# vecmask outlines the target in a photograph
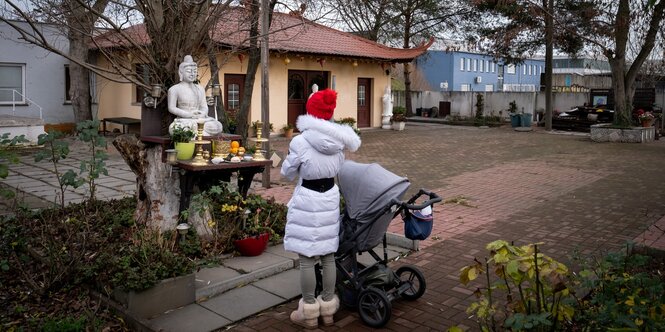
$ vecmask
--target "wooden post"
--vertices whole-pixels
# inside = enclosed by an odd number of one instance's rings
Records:
[[[262,36],[261,51],[262,77],[261,88],[261,117],[263,124],[263,133],[267,133],[267,138],[270,139],[269,101],[269,93],[268,89],[269,83],[269,46],[268,42],[269,38],[269,10],[270,8],[268,0],[262,0],[261,9],[262,16],[261,29]],[[263,187],[270,188],[270,170],[271,166],[265,168],[262,179]],[[264,148],[266,152],[266,158],[270,159],[270,140],[269,140],[264,143]]]

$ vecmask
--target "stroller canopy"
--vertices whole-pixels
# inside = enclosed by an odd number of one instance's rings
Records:
[[[367,222],[373,219],[382,209],[388,205],[393,198],[400,200],[403,195],[409,188],[410,184],[407,178],[401,177],[385,169],[381,166],[375,163],[369,164],[363,164],[348,160],[344,162],[339,172],[338,179],[340,190],[344,198],[349,217],[356,220],[361,223]]]

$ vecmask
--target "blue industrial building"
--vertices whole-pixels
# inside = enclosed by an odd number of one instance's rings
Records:
[[[527,59],[519,64],[506,64],[500,59],[494,59],[491,55],[459,51],[428,51],[414,61],[417,69],[427,82],[431,91],[486,91],[490,92],[503,91],[540,91],[541,74],[545,71],[545,60]]]

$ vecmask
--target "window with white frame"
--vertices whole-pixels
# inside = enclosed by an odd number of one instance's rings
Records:
[[[543,66],[540,66],[540,74],[544,73],[543,72]]]
[[[460,89],[462,91],[468,91],[472,90],[470,88],[470,84],[461,84]]]
[[[478,65],[478,59],[474,59],[472,65],[472,71],[475,71],[473,72],[477,71]]]
[[[485,87],[485,91],[488,92],[492,92],[494,91],[494,87],[493,84],[486,84]]]
[[[529,65],[522,65],[522,69],[523,73],[521,74],[526,75],[527,73],[527,66]]]
[[[25,64],[18,64],[0,63],[0,104],[9,104],[24,103],[26,102],[25,95]]]
[[[460,58],[460,71],[464,71],[464,58]]]
[[[479,71],[480,72],[484,72],[485,70],[485,62],[484,60],[480,60],[479,66],[480,64]]]
[[[527,65],[528,69],[528,75],[532,75],[532,65]]]
[[[508,64],[507,66],[506,64],[505,70],[506,74],[516,74],[516,68],[514,64]]]
[[[466,58],[465,60],[466,64],[466,71],[471,71],[471,60],[470,58]]]
[[[492,61],[491,64],[491,72],[494,73],[495,73],[495,69],[496,63]]]

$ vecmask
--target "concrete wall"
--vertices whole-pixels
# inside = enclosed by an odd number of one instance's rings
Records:
[[[424,108],[439,107],[439,101],[451,101],[451,114],[460,116],[471,117],[475,115],[476,94],[481,93],[484,97],[484,115],[499,115],[499,111],[503,110],[502,117],[508,118],[507,110],[510,102],[514,100],[518,107],[518,111],[523,111],[526,113],[532,113],[540,109],[545,110],[545,94],[541,92],[449,92],[426,91],[424,92],[413,92],[412,103],[413,109],[420,108]],[[588,101],[589,97],[588,93],[553,93],[554,100],[553,105],[554,110],[564,111],[583,104]]]
[[[65,58],[19,40],[19,36],[14,29],[5,23],[0,23],[0,63],[19,64],[25,65],[25,96],[34,103],[17,105],[13,110],[11,105],[0,105],[0,115],[13,115],[27,117],[39,118],[39,109],[35,103],[43,108],[43,119],[46,124],[70,123],[74,121],[74,116],[71,104],[65,102],[65,66],[69,62]],[[50,25],[39,25],[46,37],[57,47],[62,50],[68,50],[68,42],[65,36]],[[16,22],[17,24],[26,26],[25,23]]]

